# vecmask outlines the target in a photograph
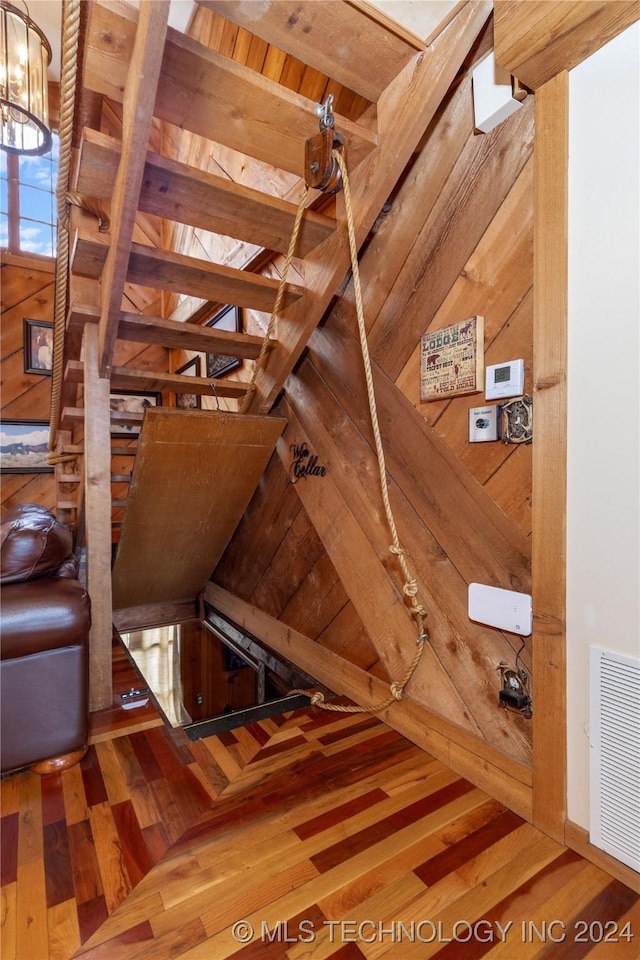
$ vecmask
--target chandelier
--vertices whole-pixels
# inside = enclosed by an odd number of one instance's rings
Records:
[[[0,148],[12,154],[40,155],[50,151],[52,141],[48,118],[47,68],[51,60],[51,47],[41,30],[31,19],[28,12],[24,13],[6,0],[0,0],[0,105],[1,111]]]

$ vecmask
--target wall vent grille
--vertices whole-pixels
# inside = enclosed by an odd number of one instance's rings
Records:
[[[640,661],[592,646],[590,653],[590,755],[591,759],[590,780],[590,842],[635,870],[640,872]]]

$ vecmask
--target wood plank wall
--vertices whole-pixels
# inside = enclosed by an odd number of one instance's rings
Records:
[[[24,340],[24,318],[32,319],[43,322],[53,322],[54,272],[54,261],[46,258],[24,258],[8,257],[4,251],[0,276],[2,321],[0,381],[2,386],[1,415],[2,419],[35,420],[50,421],[51,376],[25,372]],[[55,505],[56,493],[53,472],[47,473],[3,474],[0,497],[3,510],[18,503],[33,502],[51,508]]]
[[[2,293],[2,331],[1,348],[2,418],[49,421],[51,400],[51,376],[24,373],[24,318],[52,322],[54,313],[54,260],[8,256],[4,253],[0,278]],[[53,473],[2,474],[1,503],[3,509],[18,503],[33,502],[54,509],[56,505],[56,490]],[[147,346],[119,341],[116,350],[116,364],[147,370],[168,370],[168,351],[159,345]],[[128,286],[122,309],[154,316],[160,311],[159,292]],[[112,473],[116,475],[129,473],[132,461],[129,456],[112,460]],[[128,484],[112,484],[113,500],[126,499]],[[77,426],[73,439],[76,443],[82,440],[82,428]],[[114,519],[121,518],[122,510],[114,511]]]
[[[421,599],[428,609],[429,648],[406,693],[517,761],[531,763],[531,722],[497,708],[500,660],[514,665],[521,640],[467,620],[467,583],[474,581],[530,592],[531,446],[467,443],[468,408],[483,403],[483,394],[427,403],[419,401],[419,340],[422,333],[480,313],[485,317],[485,362],[525,359],[525,391],[532,392],[532,177],[533,105],[531,96],[517,113],[488,136],[474,133],[470,79],[467,75],[453,89],[367,243],[360,261],[365,311],[392,502],[401,539],[419,582]],[[216,582],[366,670],[393,679],[409,657],[415,635],[401,598],[402,577],[387,549],[390,541],[381,504],[359,345],[356,338],[353,286],[349,283],[314,336],[305,359],[289,379],[279,412],[289,417],[288,428],[250,508],[213,577]],[[291,445],[304,442],[328,473],[290,483]],[[520,654],[525,665],[532,661],[529,641]]]

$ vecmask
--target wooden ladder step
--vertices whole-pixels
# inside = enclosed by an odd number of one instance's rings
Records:
[[[112,474],[110,477],[110,483],[131,483],[131,474]]]
[[[113,391],[123,391],[138,390],[152,392],[160,392],[164,391],[214,396],[213,384],[217,397],[242,398],[250,386],[247,382],[228,379],[210,379],[122,367],[113,367],[111,378],[111,386]],[[68,382],[79,383],[83,382],[84,366],[83,361],[68,361],[65,374]],[[142,422],[144,414],[136,412],[129,413],[112,411],[111,415],[112,423],[137,424]]]
[[[260,337],[211,327],[207,327],[138,314],[123,312],[118,326],[118,338],[132,342],[158,344],[173,349],[180,349],[215,354],[221,354],[248,359],[255,359],[259,354],[264,340]],[[69,310],[67,328],[71,332],[80,331],[86,322],[98,323],[100,316],[100,309],[94,306],[74,303]]]
[[[61,510],[74,510],[78,508],[77,502],[72,500],[56,500],[56,509]]]
[[[272,310],[278,290],[278,282],[268,277],[136,243],[132,243],[126,279],[128,283],[180,293],[220,303],[228,303],[267,312]],[[76,234],[72,262],[72,271],[84,277],[98,278],[102,275],[109,248],[107,236],[83,227]],[[287,284],[283,300],[283,308],[303,296],[304,289],[296,284]]]
[[[112,508],[121,508],[126,507],[127,503],[127,499],[123,500],[112,500],[111,505],[112,503]]]
[[[156,154],[148,152],[138,206],[140,211],[256,244],[269,250],[287,253],[296,215],[296,206],[281,199]],[[76,191],[85,196],[108,200],[112,195],[122,148],[118,140],[88,128],[83,133]],[[295,256],[303,257],[326,239],[335,230],[335,220],[309,209],[303,216]]]
[[[66,474],[60,474],[56,476],[56,483],[72,484],[76,484],[82,482],[82,475],[79,473],[68,473]]]
[[[111,457],[122,456],[130,456],[135,457],[137,452],[137,447],[122,446],[111,446]]]

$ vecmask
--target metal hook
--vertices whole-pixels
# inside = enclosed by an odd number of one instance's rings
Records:
[[[335,121],[333,111],[333,94],[329,94],[324,104],[320,103],[316,104],[316,114],[320,117],[319,125],[321,130],[328,129],[333,129]]]

